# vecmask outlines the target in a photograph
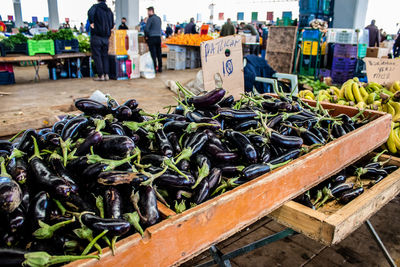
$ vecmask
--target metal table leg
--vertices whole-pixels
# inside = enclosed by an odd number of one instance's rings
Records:
[[[39,68],[40,70],[40,60],[37,60],[36,62],[37,64],[35,65],[34,63],[35,74],[34,81],[36,82],[40,81]]]
[[[77,78],[82,78],[81,69],[81,58],[78,57],[77,60]]]
[[[366,220],[365,224],[376,242],[383,253],[386,259],[390,266],[394,267],[398,266],[396,264],[390,255],[382,241],[372,225],[369,220]]]
[[[213,260],[196,266],[197,267],[204,267],[211,266],[217,264],[222,267],[227,267],[231,265],[229,260],[233,258],[237,257],[252,251],[256,249],[290,236],[297,234],[293,229],[288,228],[284,230],[275,234],[265,237],[259,240],[238,249],[228,253],[224,254],[214,246],[211,246],[210,251]]]

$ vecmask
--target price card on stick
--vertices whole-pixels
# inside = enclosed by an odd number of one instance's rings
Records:
[[[235,36],[229,36],[204,42],[200,44],[202,69],[203,73],[204,87],[206,91],[210,91],[221,85],[217,83],[222,83],[222,87],[235,97],[237,100],[244,91],[243,61],[242,50],[242,37],[238,35]]]
[[[400,59],[376,58],[364,58],[364,61],[366,64],[367,77],[369,82],[375,82],[381,84],[390,84],[395,81],[400,80]]]

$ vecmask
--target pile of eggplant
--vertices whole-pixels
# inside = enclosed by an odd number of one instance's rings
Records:
[[[303,154],[351,131],[369,122],[361,112],[352,118],[345,115],[333,117],[319,105],[311,107],[297,99],[282,95],[278,97],[245,95],[236,101],[222,89],[216,89],[203,95],[195,96],[181,87],[184,96],[177,100],[178,104],[164,113],[150,114],[140,109],[136,100],[132,99],[121,105],[109,95],[106,104],[89,99],[78,99],[74,104],[83,114],[76,116],[66,116],[49,128],[38,130],[30,129],[11,139],[0,141],[1,176],[0,181],[0,212],[3,216],[0,225],[1,263],[22,264],[34,266],[65,262],[87,257],[88,252],[97,251],[101,255],[101,247],[109,246],[114,252],[116,240],[137,232],[143,235],[143,229],[159,222],[162,218],[157,205],[162,203],[179,213],[288,163]]]
[[[367,162],[362,161],[348,167],[341,171],[336,175],[321,183],[305,193],[293,200],[297,202],[313,209],[317,209],[321,208],[326,204],[330,202],[335,201],[341,205],[345,205],[363,193],[364,193],[365,188],[369,188],[380,182],[390,174],[398,169],[398,166],[388,164],[390,159],[379,161],[379,159],[386,150],[376,155]],[[369,180],[368,184],[364,184],[364,180]],[[352,178],[356,177],[355,182]]]

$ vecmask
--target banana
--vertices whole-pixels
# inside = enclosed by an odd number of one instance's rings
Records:
[[[395,110],[393,106],[388,102],[386,105],[387,107],[387,113],[391,114],[392,116],[392,121],[395,115]]]
[[[340,89],[334,86],[332,86],[330,87],[331,93],[332,93],[337,96],[340,97]]]
[[[352,86],[352,92],[354,97],[357,102],[357,103],[364,102],[363,97],[361,95],[358,84],[357,83],[353,83]]]
[[[387,141],[386,145],[389,151],[394,154],[397,153],[397,150],[394,138],[394,133],[395,135],[394,130],[392,126],[391,129],[389,137]]]
[[[394,108],[395,114],[392,119],[392,121],[396,122],[397,121],[400,119],[400,104],[399,102],[395,102],[391,100],[390,99],[389,104]]]
[[[369,95],[368,93],[363,86],[360,86],[359,89],[364,101],[365,102]]]
[[[308,91],[307,93],[306,91],[305,97],[308,97],[312,99],[313,101],[315,98],[314,94],[310,91]]]
[[[397,150],[399,151],[400,149],[400,142],[399,131],[400,129],[398,128],[392,130],[393,132],[393,139]]]
[[[355,99],[352,91],[352,84],[346,84],[345,89],[345,98],[349,101],[353,101],[354,103]]]
[[[305,96],[304,98],[309,100],[313,100],[315,99],[309,96]]]
[[[369,94],[366,100],[367,105],[368,104],[372,104],[375,100],[376,94],[377,93],[373,92]]]
[[[396,91],[400,91],[400,81],[395,81],[392,86],[393,86]]]
[[[396,93],[397,90],[394,88],[394,84],[392,84],[389,89],[392,93]]]
[[[341,105],[345,105],[348,103],[344,100],[340,100],[336,103],[338,104]]]
[[[387,103],[383,103],[382,106],[382,111],[388,113]]]
[[[365,108],[367,107],[366,103],[361,101],[361,102],[358,103],[354,106],[361,110],[367,109]]]

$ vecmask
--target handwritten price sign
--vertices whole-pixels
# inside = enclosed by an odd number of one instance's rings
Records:
[[[244,92],[243,62],[242,49],[242,36],[228,36],[212,40],[201,43],[200,50],[201,48],[201,58],[205,91],[209,91],[215,89],[216,86],[215,79],[216,74],[222,81],[222,87],[236,98],[240,97],[240,94]]]
[[[400,59],[396,59],[374,58],[364,58],[364,62],[366,63],[367,76],[369,82],[376,82],[382,84],[390,84],[395,81],[400,80]]]

